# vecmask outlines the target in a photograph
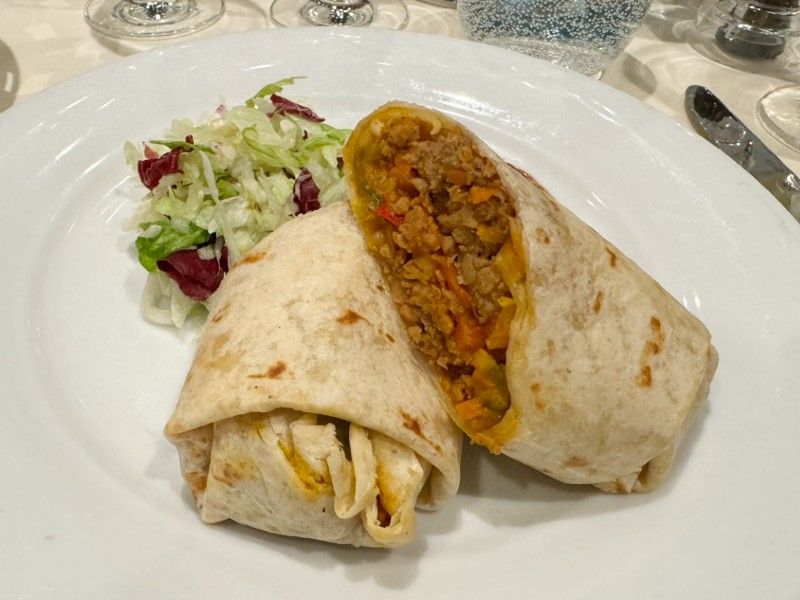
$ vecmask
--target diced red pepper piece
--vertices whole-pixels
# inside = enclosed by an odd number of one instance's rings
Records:
[[[404,215],[400,215],[395,213],[390,210],[386,202],[382,202],[376,210],[376,214],[384,219],[389,222],[396,227],[402,224],[404,220]]]

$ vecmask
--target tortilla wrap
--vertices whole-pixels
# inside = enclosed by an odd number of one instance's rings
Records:
[[[395,101],[376,110],[358,124],[344,150],[345,170],[351,190],[351,203],[370,250],[377,256],[412,340],[430,356],[450,397],[445,406],[455,421],[475,441],[568,484],[592,484],[611,492],[647,491],[662,481],[673,460],[675,447],[700,402],[706,397],[718,359],[705,326],[624,254],[559,203],[532,177],[513,167],[459,123],[436,111]],[[494,390],[484,414],[491,416],[503,410],[490,428],[479,430],[464,415],[471,399],[457,394],[452,373],[465,371],[458,352],[471,347],[457,339],[463,311],[475,325],[478,292],[467,283],[464,228],[457,241],[458,215],[452,205],[475,216],[474,204],[494,204],[496,214],[510,213],[508,224],[496,229],[491,221],[477,225],[478,247],[504,244],[496,255],[477,257],[502,272],[506,296],[497,301],[512,305],[504,349],[489,343],[505,313],[473,328],[486,344],[474,353],[471,378],[485,361],[508,390]],[[419,282],[398,279],[410,263],[431,257],[438,269],[425,285],[442,288],[439,296],[429,290],[406,292]],[[437,340],[454,356],[450,364],[430,352],[430,345]],[[508,257],[520,262],[518,278],[506,277]],[[440,299],[445,308],[427,307],[418,300],[426,294]],[[439,267],[444,261],[458,269],[452,276]],[[473,303],[466,310],[457,303],[465,297]],[[435,250],[425,257],[426,239]],[[426,338],[426,329],[444,323]],[[492,235],[507,231],[505,241]],[[416,229],[430,235],[414,237]]]
[[[177,448],[183,475],[193,495],[202,520],[210,524],[229,519],[269,532],[345,544],[391,547],[410,541],[415,531],[415,507],[435,508],[458,489],[462,433],[448,419],[434,374],[414,353],[374,261],[369,255],[347,205],[339,203],[296,218],[268,236],[234,266],[217,291],[176,408],[164,431]]]

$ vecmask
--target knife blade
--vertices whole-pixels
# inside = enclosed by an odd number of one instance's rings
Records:
[[[741,166],[757,180],[800,222],[800,178],[792,171],[747,127],[708,89],[699,85],[691,85],[685,91],[685,105],[690,122],[701,135]]]

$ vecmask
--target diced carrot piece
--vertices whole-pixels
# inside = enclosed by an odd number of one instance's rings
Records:
[[[438,261],[439,270],[443,277],[446,285],[449,290],[454,293],[458,301],[467,311],[471,311],[472,307],[472,302],[469,294],[458,281],[458,272],[454,262],[448,258],[444,258]]]
[[[445,173],[445,178],[448,183],[461,186],[467,185],[468,181],[467,173],[457,169],[450,169]]]
[[[470,189],[468,198],[471,203],[476,204],[488,201],[490,198],[499,194],[498,188],[485,186],[472,186]]]
[[[485,340],[485,335],[477,321],[470,313],[466,312],[459,315],[456,319],[456,324],[454,330],[454,340],[458,348],[462,351],[469,352],[473,352],[483,347]]]
[[[397,156],[394,161],[394,165],[389,168],[389,175],[394,182],[397,189],[407,194],[416,195],[416,189],[413,185],[412,180],[411,164],[400,156]]]
[[[454,407],[458,415],[463,421],[468,422],[476,419],[489,417],[490,415],[488,410],[481,402],[476,399],[469,399],[454,405]]]

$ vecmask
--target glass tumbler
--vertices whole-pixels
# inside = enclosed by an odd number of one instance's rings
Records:
[[[588,75],[596,75],[622,52],[641,23],[652,0],[458,0],[457,9],[461,27],[470,39],[502,46],[555,63]]]

